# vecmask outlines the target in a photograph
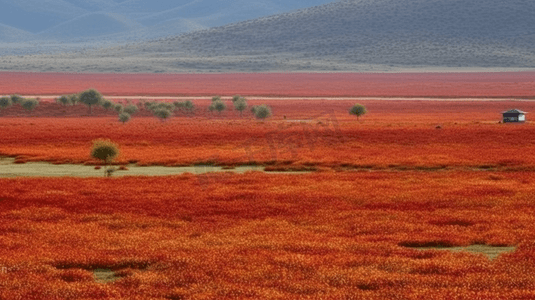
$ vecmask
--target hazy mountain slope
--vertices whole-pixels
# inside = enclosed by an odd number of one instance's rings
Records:
[[[112,10],[113,12],[125,14],[137,14],[142,13],[147,14],[154,13],[167,10],[172,9],[176,7],[181,6],[194,1],[195,0],[153,0],[149,1],[145,0],[126,0],[116,5]]]
[[[225,1],[203,0],[191,1],[175,8],[159,12],[140,18],[139,21],[146,25],[151,25],[179,18],[184,19],[191,19],[200,23],[205,27],[212,26],[218,26],[226,24],[285,12],[323,4],[327,3],[332,1],[318,0],[299,1],[301,0],[286,1],[282,2],[277,0],[243,0]]]
[[[243,13],[242,9],[250,9],[251,5],[243,5],[242,1],[215,2],[210,0],[198,0],[196,1],[192,1],[183,5],[167,10],[151,14],[139,19],[139,21],[148,26],[176,19],[188,19],[209,18],[215,15],[222,15],[227,16],[228,13]],[[253,19],[257,17],[255,14],[246,14]],[[271,14],[271,11],[268,11],[267,14]],[[256,8],[260,10],[264,8]],[[234,19],[232,16],[230,19]]]
[[[424,0],[344,0],[328,4],[296,11],[227,25],[154,41],[61,56],[43,56],[27,62],[13,60],[12,66],[6,65],[3,69],[38,69],[53,70],[62,66],[56,62],[63,59],[70,70],[94,72],[154,72],[213,71],[237,72],[260,71],[395,71],[418,70],[480,70],[484,71],[534,69],[535,65],[535,2],[522,0]],[[54,61],[56,68],[47,62]]]
[[[78,15],[86,13],[87,11],[77,6],[62,0],[0,0],[0,22],[6,25],[33,33],[37,33],[41,31],[66,21]]]
[[[352,1],[348,0],[297,12],[228,25],[171,39],[177,43],[194,47],[201,43],[220,43],[224,41],[230,41],[225,47],[226,51],[249,51],[253,49],[278,48],[284,49],[285,45],[277,46],[282,43],[291,42],[291,48],[305,51],[317,42],[325,44],[336,43],[344,47],[365,46],[370,43],[377,44],[387,40],[420,43],[434,42],[443,43],[451,39],[468,42],[478,41],[523,44],[522,36],[535,33],[535,1],[513,0],[505,2],[498,0],[433,0],[362,0]],[[332,45],[332,51],[344,50]]]
[[[0,40],[5,41],[15,42],[18,41],[24,41],[32,39],[34,35],[26,31],[18,29],[2,24],[0,24]]]
[[[70,3],[78,7],[86,10],[90,12],[108,11],[109,10],[116,6],[121,0],[117,1],[101,0],[63,0]]]
[[[73,19],[44,31],[40,35],[44,37],[56,38],[60,39],[67,38],[72,41],[81,40],[88,37],[96,37],[121,32],[121,33],[130,32],[144,27],[138,23],[120,15],[105,13],[89,13]],[[87,30],[88,27],[92,27],[90,31]]]
[[[193,28],[205,28],[227,24],[330,2],[335,0],[288,0],[284,1],[274,0],[124,0],[0,0],[0,23],[36,34],[35,39],[46,42],[47,38],[72,43],[72,36],[94,37],[94,42],[105,40],[119,41],[137,39],[134,30],[139,30],[139,36],[145,38],[155,38],[174,35],[189,31]],[[85,21],[91,13],[99,15],[92,15],[96,20],[104,23],[98,24]],[[181,24],[194,24],[199,26],[181,26]],[[109,30],[104,29],[107,25],[111,26]],[[125,26],[118,26],[118,22]],[[177,26],[171,27],[174,22]],[[128,24],[137,24],[132,27]]]
[[[513,0],[505,2],[498,0],[432,0],[347,0],[290,13],[223,26],[143,45],[142,49],[148,54],[152,51],[171,52],[175,49],[206,56],[219,56],[286,54],[307,58],[321,59],[330,57],[356,63],[411,65],[490,67],[533,67],[535,50],[532,38],[526,38],[535,31],[535,1]]]
[[[162,36],[154,33],[158,32],[165,36],[163,33],[168,33],[173,32],[177,34],[190,32],[196,30],[200,30],[207,29],[207,27],[202,25],[198,22],[191,19],[178,19],[170,20],[147,27],[137,28],[128,32],[124,31],[121,31],[115,34],[111,34],[104,36],[98,36],[92,40],[103,38],[109,42],[113,41],[114,39],[122,41],[131,41],[150,40]]]

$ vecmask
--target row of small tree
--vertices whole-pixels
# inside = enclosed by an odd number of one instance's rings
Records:
[[[183,102],[179,101],[175,101],[171,103],[169,102],[143,102],[143,106],[145,110],[152,112],[154,116],[158,117],[160,120],[164,121],[172,116],[174,112],[181,112],[187,115],[190,115],[194,113],[195,109],[193,102],[188,100]]]
[[[107,111],[111,109],[118,113],[119,121],[124,123],[130,120],[131,116],[138,111],[138,107],[135,105],[130,103],[129,105],[123,106],[123,105],[104,98],[96,89],[90,89],[77,94],[64,95],[56,99],[56,102],[64,106],[71,105],[77,105],[78,103],[82,103],[88,106],[91,114],[92,114],[92,108],[97,105],[99,105]]]
[[[106,110],[113,109],[119,114],[119,120],[124,123],[130,120],[131,116],[138,111],[138,106],[131,103],[125,106],[119,103],[115,103],[110,100],[106,99],[95,89],[90,89],[77,94],[64,95],[56,99],[56,102],[64,106],[71,105],[76,105],[80,102],[88,106],[92,115],[92,106],[99,105]],[[173,111],[181,111],[187,114],[192,114],[196,108],[190,100],[182,102],[176,101],[172,103],[160,102],[141,102],[144,109],[150,111],[157,117],[163,121],[167,119],[171,116]],[[31,111],[39,105],[39,99],[25,98],[18,95],[8,96],[0,97],[0,109],[3,110],[15,104],[21,105],[26,110]],[[251,111],[257,119],[264,119],[271,116],[271,109],[267,105],[251,106]],[[244,110],[248,108],[247,99],[236,94],[232,99],[235,110],[240,112],[241,117]],[[227,108],[226,104],[222,101],[220,96],[216,96],[212,98],[212,103],[208,108],[210,112],[217,111],[219,114]],[[357,119],[368,112],[362,104],[355,104],[349,111],[350,114],[357,116]]]
[[[265,119],[271,115],[271,109],[266,105],[261,105],[257,106],[252,106],[251,111],[257,119]],[[248,106],[246,98],[242,97],[239,95],[235,95],[232,99],[233,105],[235,110],[240,112],[240,116],[243,116],[243,111],[247,109]],[[227,105],[222,101],[220,96],[215,96],[212,98],[212,102],[208,109],[210,112],[217,111],[220,115],[222,111],[227,110]]]
[[[90,112],[92,115],[92,106],[99,105],[106,110],[114,109],[119,115],[119,120],[124,123],[130,120],[131,115],[135,114],[139,109],[139,107],[131,103],[125,106],[119,103],[115,103],[108,99],[104,99],[98,91],[94,89],[89,89],[78,94],[64,95],[57,99],[58,103],[65,105],[75,105],[79,102],[83,103],[89,106]],[[195,112],[195,107],[193,102],[188,100],[183,102],[177,101],[170,103],[166,102],[144,101],[140,101],[139,105],[147,111],[151,112],[157,117],[163,121],[169,118],[173,113],[173,111],[180,111],[189,115]]]
[[[31,111],[40,104],[38,99],[28,98],[24,98],[18,95],[10,95],[12,96],[7,97],[9,96],[0,97],[0,109],[3,110],[8,108],[12,106],[13,105],[19,105],[25,109],[29,111]]]
[[[220,115],[222,111],[223,111],[227,109],[227,105],[223,102],[220,96],[216,96],[212,97],[212,102],[210,106],[208,108],[210,112],[217,111]],[[236,96],[233,96],[232,100],[235,110],[240,112],[240,116],[243,116],[243,112],[247,107],[247,101],[245,98],[238,95],[234,95]]]

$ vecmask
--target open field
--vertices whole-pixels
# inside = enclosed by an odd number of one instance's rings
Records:
[[[306,167],[327,168],[503,168],[530,169],[535,167],[535,128],[532,123],[518,124],[499,124],[501,111],[515,107],[529,112],[535,110],[535,102],[472,101],[468,102],[442,101],[360,101],[371,112],[358,121],[347,113],[353,101],[327,101],[313,100],[273,101],[249,100],[250,105],[266,103],[272,107],[275,116],[267,122],[252,121],[251,112],[246,111],[243,117],[231,109],[220,114],[207,112],[208,100],[194,100],[196,111],[192,116],[180,112],[166,122],[161,122],[142,109],[124,126],[114,117],[117,113],[98,108],[94,108],[94,114],[91,118],[85,105],[63,107],[54,103],[44,103],[29,114],[17,105],[5,110],[0,120],[3,137],[0,147],[0,155],[18,156],[17,161],[48,161],[58,163],[79,163],[96,164],[88,155],[91,141],[98,138],[108,138],[120,144],[122,153],[118,163],[137,163],[143,165],[187,165],[213,163],[228,165],[254,164],[269,165],[279,168],[297,169]],[[22,116],[13,119],[6,116]]]
[[[201,185],[198,176],[188,175],[160,178],[138,177],[118,178],[0,179],[0,243],[1,247],[0,298],[5,299],[533,299],[535,289],[533,276],[535,261],[533,217],[535,210],[533,199],[535,178],[531,172],[439,172],[432,173],[409,171],[397,174],[356,172],[306,174],[298,176],[254,173],[211,175],[207,185]],[[492,261],[482,254],[411,249],[420,246],[467,246],[472,244],[482,244],[517,247],[515,251],[502,254]],[[116,280],[108,283],[94,282],[92,271],[96,269],[113,271]]]
[[[58,73],[0,72],[0,94],[53,95],[74,93],[90,88],[96,88],[105,95],[144,96],[198,96],[213,95],[230,96],[235,94],[260,96],[343,97],[367,96],[384,97],[396,96],[403,97],[531,97],[535,96],[534,72],[454,73],[405,73],[401,74],[361,73],[270,73],[250,74],[246,73],[224,74],[92,74]]]
[[[56,164],[80,164],[70,178],[29,177],[0,178],[0,299],[415,299],[535,299],[535,204],[535,124],[530,121],[522,124],[500,124],[502,111],[513,108],[535,112],[535,101],[504,101],[499,99],[420,101],[359,99],[369,112],[358,120],[347,112],[356,100],[248,99],[248,105],[268,104],[274,115],[264,121],[256,121],[248,108],[241,117],[226,99],[228,109],[220,114],[207,111],[211,101],[180,90],[167,89],[159,101],[172,101],[175,95],[193,95],[194,112],[177,111],[163,123],[142,107],[125,125],[117,121],[117,113],[94,106],[91,116],[86,105],[62,106],[46,98],[31,112],[16,104],[0,112],[0,165],[31,166],[32,161],[46,161]],[[133,167],[107,179],[89,154],[93,139],[110,139],[119,145],[121,153],[115,163]],[[138,176],[138,168],[149,166],[182,166],[191,173],[158,177]],[[460,81],[447,89],[465,97],[482,97],[484,85],[465,85],[471,90],[457,90]],[[83,84],[36,91],[35,95],[54,95],[84,90]],[[525,83],[524,96],[534,95],[526,81],[507,84],[512,89],[494,93],[491,97],[504,96]],[[420,86],[401,96],[445,96],[437,92],[427,92]],[[276,171],[312,171],[305,174],[287,174],[244,171],[248,167]],[[206,165],[220,165],[222,171],[235,166],[238,170],[203,174]],[[109,98],[126,105],[127,101],[112,95],[129,95],[119,86],[117,94],[110,87]],[[251,86],[242,85],[258,96],[264,93]],[[292,95],[284,90],[286,82],[279,87],[280,95]],[[75,178],[87,168],[89,178]],[[210,88],[199,91],[199,95],[210,95]],[[131,87],[149,86],[150,80]],[[32,95],[30,90],[16,92]],[[377,84],[375,93],[383,93]],[[62,169],[55,165],[49,171]]]

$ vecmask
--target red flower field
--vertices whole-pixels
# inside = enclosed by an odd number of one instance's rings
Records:
[[[322,173],[302,175],[272,175],[259,173],[203,175],[210,178],[203,183],[194,175],[162,177],[19,179],[0,179],[0,267],[1,299],[533,299],[535,295],[535,252],[533,218],[535,211],[533,200],[535,178],[531,172],[396,172],[373,172]],[[471,244],[506,245],[518,247],[514,252],[504,253],[492,261],[482,254],[413,249],[407,246],[446,246]],[[118,279],[108,283],[95,282],[91,272],[96,269],[110,269]]]
[[[15,162],[46,161],[57,163],[101,164],[90,157],[90,147],[94,139],[109,139],[118,144],[121,152],[116,164],[165,165],[221,164],[229,167],[246,164],[264,165],[270,171],[314,170],[306,174],[285,174],[265,172],[189,174],[166,176],[139,176],[84,178],[66,177],[0,178],[0,299],[163,299],[489,299],[535,299],[535,171],[535,127],[530,113],[535,112],[535,101],[451,101],[361,100],[369,112],[358,120],[347,112],[355,100],[264,100],[249,98],[248,105],[268,104],[274,115],[263,122],[255,120],[248,108],[242,118],[227,100],[228,109],[220,114],[208,112],[209,100],[194,99],[194,113],[177,110],[163,123],[142,107],[126,124],[119,123],[116,112],[94,106],[91,116],[86,105],[62,106],[46,98],[30,113],[17,104],[0,111],[0,164],[7,164],[2,156],[15,157]],[[474,79],[473,75],[429,74],[374,74],[296,75],[291,74],[161,75],[81,75],[1,73],[0,93],[52,95],[78,92],[92,85],[108,95],[224,95],[345,96],[349,95],[498,97],[534,95],[532,73],[488,73]],[[501,124],[501,111],[513,108],[528,111],[527,122],[520,124]],[[506,252],[489,257],[481,253],[443,251],[471,245],[476,248],[508,247]]]
[[[535,102],[468,101],[361,101],[370,111],[359,122],[347,112],[354,102],[333,100],[325,101],[310,100],[292,101],[276,100],[262,101],[249,100],[250,105],[266,103],[272,107],[274,116],[265,122],[254,121],[248,110],[243,117],[231,109],[220,114],[207,112],[208,100],[193,100],[197,108],[194,116],[178,112],[169,121],[161,122],[143,109],[124,125],[117,120],[116,113],[95,107],[93,117],[88,117],[88,108],[82,105],[63,107],[54,103],[44,103],[28,114],[18,105],[6,109],[0,119],[2,134],[0,154],[18,157],[19,161],[49,161],[59,163],[99,163],[88,157],[91,140],[106,137],[118,143],[121,149],[120,163],[135,162],[145,165],[190,165],[198,163],[216,163],[230,165],[249,163],[272,165],[287,168],[320,167],[371,168],[530,168],[535,167],[535,128],[532,123],[516,124],[499,124],[501,111],[514,107],[530,112],[535,110]],[[13,115],[25,117],[8,118]]]
[[[54,73],[0,72],[0,94],[47,95],[55,95],[75,93],[90,88],[96,88],[105,95],[138,96],[200,96],[215,95],[230,96],[235,94],[255,96],[342,97],[346,96],[421,97],[533,97],[535,93],[535,72],[458,73],[394,73],[390,74],[370,73],[268,73],[250,74],[246,73],[228,74],[98,74]]]

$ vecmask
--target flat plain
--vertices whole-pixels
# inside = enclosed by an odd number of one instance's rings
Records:
[[[228,109],[220,114],[207,111],[211,100],[193,99],[196,109],[192,114],[177,110],[170,119],[162,122],[141,107],[125,125],[119,122],[115,113],[96,106],[91,115],[85,105],[63,106],[45,97],[31,113],[16,105],[0,112],[0,155],[13,157],[18,165],[31,161],[46,161],[57,164],[100,164],[89,156],[92,139],[108,138],[120,145],[121,154],[116,164],[191,166],[220,165],[229,168],[229,172],[164,176],[0,178],[0,299],[531,299],[535,298],[534,189],[535,148],[534,125],[530,122],[519,124],[500,124],[502,110],[516,108],[532,113],[535,103],[525,100],[534,95],[529,86],[530,76],[524,79],[525,85],[509,78],[508,89],[489,89],[489,98],[485,98],[485,86],[492,87],[489,74],[473,79],[474,83],[443,83],[442,93],[435,81],[428,89],[414,88],[403,95],[407,82],[387,81],[375,84],[376,90],[346,92],[339,86],[304,95],[279,86],[278,96],[303,96],[299,99],[276,100],[248,98],[248,105],[268,104],[274,115],[265,121],[255,120],[248,109],[241,116],[227,99]],[[219,94],[214,84],[208,83],[189,94],[183,89],[131,91],[110,85],[104,94],[115,101],[126,101],[114,95],[169,96],[168,103],[176,97]],[[369,112],[358,120],[347,113],[355,100],[305,99],[312,94],[323,96],[414,96],[441,97],[440,101],[359,99]],[[53,95],[81,91],[88,83],[63,81],[61,86],[45,89],[21,84],[2,93]],[[285,174],[254,171],[233,174],[231,167],[257,165],[273,171],[309,170],[307,174]],[[250,89],[257,95],[274,95],[246,83],[234,93],[231,86],[219,93],[227,96]],[[496,250],[482,253],[457,250],[489,248]],[[514,101],[495,100],[491,97],[506,97],[517,94]],[[481,98],[471,101],[455,101],[454,96]],[[127,85],[141,89],[151,81]],[[276,84],[266,82],[267,90],[276,91]]]
[[[398,73],[345,73],[341,72],[295,73],[290,72],[258,73],[187,74],[128,74],[66,73],[12,72],[0,72],[0,94],[53,95],[76,93],[89,88],[95,88],[104,94],[110,96],[207,96],[211,95],[230,96],[236,94],[252,96],[301,97],[355,97],[359,96],[382,97],[420,97],[457,98],[461,97],[494,98],[512,97],[516,98],[533,97],[535,90],[533,83],[534,71],[524,72],[466,72],[434,73],[430,72]]]

